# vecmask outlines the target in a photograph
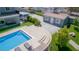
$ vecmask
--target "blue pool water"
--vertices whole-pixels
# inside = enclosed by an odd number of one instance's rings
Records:
[[[19,45],[25,42],[26,41],[30,40],[31,37],[22,31],[20,30],[15,32],[2,37],[0,37],[0,51],[7,51],[12,49],[13,48],[14,48]]]

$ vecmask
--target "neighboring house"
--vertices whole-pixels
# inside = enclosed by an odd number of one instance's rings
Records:
[[[44,12],[56,13],[62,13],[66,12],[66,8],[62,7],[49,7],[48,9],[47,7],[47,11],[45,8],[46,11]]]
[[[31,9],[37,11],[41,10],[42,12],[46,10],[48,8],[44,7],[31,7]]]
[[[43,17],[45,18],[43,18],[44,22],[46,22],[53,25],[60,27],[64,27],[62,26],[67,25],[68,22],[71,22],[71,20],[67,14],[61,13],[56,14],[58,13],[45,13]]]
[[[0,23],[1,21],[0,25],[2,26],[2,25],[15,24],[19,24],[19,15],[18,14],[14,14],[14,15],[2,16],[0,18]]]
[[[7,27],[9,25],[15,25],[13,24],[17,25],[20,24],[21,20],[23,20],[27,19],[28,14],[25,12],[21,12],[17,9],[20,9],[16,7],[0,7],[0,28]]]
[[[70,15],[75,17],[79,17],[79,12],[71,12]]]
[[[9,7],[0,7],[0,26],[1,26],[9,24],[18,24],[19,22],[19,14],[17,13],[19,13],[15,8]]]
[[[41,10],[43,12],[48,12],[53,13],[57,13],[61,12],[62,13],[67,12],[67,8],[61,7],[33,7],[30,9],[37,10]]]
[[[28,16],[29,16],[29,13],[25,12],[19,12],[19,16],[21,21],[26,21]]]

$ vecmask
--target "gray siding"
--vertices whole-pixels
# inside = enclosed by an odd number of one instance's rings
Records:
[[[63,20],[56,18],[46,16],[45,15],[43,20],[46,22],[56,26],[61,27],[63,26],[64,20]]]

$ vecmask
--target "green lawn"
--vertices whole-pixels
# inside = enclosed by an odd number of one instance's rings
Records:
[[[30,22],[26,22],[21,25],[22,26],[29,26],[34,24]]]
[[[29,26],[34,24],[30,22],[25,22],[27,23],[24,23],[20,25],[7,28],[0,30],[0,33],[3,33],[10,30],[21,27],[25,26]]]
[[[50,51],[58,51],[58,46],[56,45],[57,41],[56,35],[57,36],[55,33],[53,36],[52,34],[52,39],[48,49]]]
[[[78,44],[79,44],[79,32],[78,31],[74,29],[74,25],[71,25],[70,29],[69,27],[69,32],[75,32],[76,36],[73,40]]]

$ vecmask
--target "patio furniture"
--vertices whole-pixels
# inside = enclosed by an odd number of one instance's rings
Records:
[[[73,37],[76,37],[76,34],[74,32],[70,32],[69,35]]]
[[[26,49],[27,48],[30,52],[32,49],[32,45],[31,47],[29,43],[25,43],[24,45]]]

